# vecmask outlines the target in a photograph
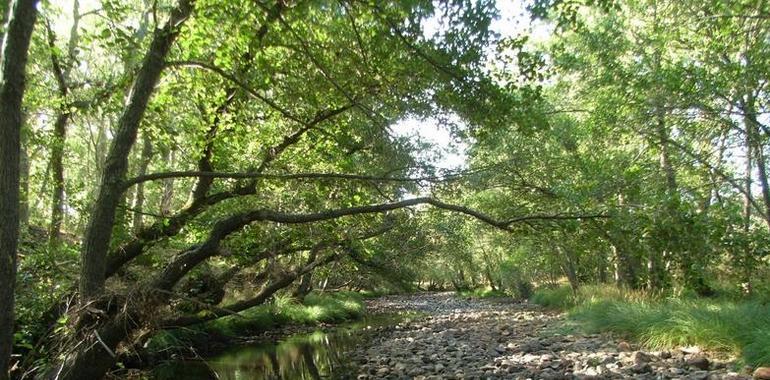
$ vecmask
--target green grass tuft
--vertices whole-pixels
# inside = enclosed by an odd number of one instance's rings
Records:
[[[693,345],[709,350],[733,354],[741,358],[744,363],[755,366],[770,365],[770,306],[757,300],[735,301],[727,299],[668,299],[638,291],[627,291],[608,286],[587,286],[574,294],[568,287],[537,291],[532,301],[545,306],[568,309],[570,317],[588,332],[611,332],[638,341],[651,350]]]

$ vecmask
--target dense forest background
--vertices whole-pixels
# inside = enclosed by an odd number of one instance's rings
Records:
[[[766,297],[769,291],[770,186],[768,180],[770,33],[770,5],[761,0],[711,0],[535,1],[523,20],[542,26],[534,37],[526,28],[504,37],[489,28],[500,15],[495,1],[320,1],[104,0],[100,2],[16,0],[4,6],[0,111],[0,313],[0,376],[55,373],[62,379],[98,378],[160,330],[193,326],[258,306],[285,292],[301,298],[313,289],[390,291],[491,288],[527,299],[535,288],[566,282],[575,292],[586,284],[603,283],[675,296]],[[395,125],[408,118],[436,122],[466,148],[467,163],[454,170],[437,168],[425,142],[392,132]],[[426,22],[439,26],[426,34]]]

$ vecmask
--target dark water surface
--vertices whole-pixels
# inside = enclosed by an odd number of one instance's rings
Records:
[[[346,360],[345,354],[366,341],[372,334],[376,334],[380,327],[397,324],[403,318],[397,314],[372,317],[325,332],[320,330],[307,334],[298,334],[276,343],[265,343],[234,346],[215,356],[201,360],[172,361],[153,369],[153,377],[158,380],[185,379],[195,380],[212,379],[228,380],[263,379],[327,379],[347,378],[346,374],[353,368],[353,364]]]

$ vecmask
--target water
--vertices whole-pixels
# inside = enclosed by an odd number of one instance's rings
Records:
[[[377,331],[377,327],[395,324],[403,318],[397,315],[389,315],[370,318],[335,329],[330,332],[318,331],[308,334],[298,334],[278,343],[265,343],[234,346],[219,354],[205,360],[189,361],[172,361],[158,367],[153,371],[153,377],[158,380],[184,379],[195,380],[221,379],[219,380],[304,379],[344,378],[351,368],[351,363],[346,360],[345,353],[352,350]]]

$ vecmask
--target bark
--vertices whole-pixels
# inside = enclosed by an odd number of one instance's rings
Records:
[[[143,210],[145,197],[144,194],[144,184],[139,183],[136,187],[135,192],[135,198],[133,208],[134,213],[133,216],[132,228],[135,233],[139,233],[143,227]],[[145,175],[152,157],[152,142],[149,135],[145,135],[143,139],[143,146],[139,165],[138,174],[140,176]]]
[[[673,222],[677,218],[678,193],[676,175],[671,162],[669,146],[670,135],[670,131],[665,119],[666,115],[664,106],[660,104],[656,106],[656,132],[658,137],[659,159],[659,165],[665,179],[664,192],[666,196],[665,203],[666,204],[665,211],[669,219]],[[671,259],[670,238],[666,241],[661,249],[654,249],[650,251],[648,258],[648,286],[652,289],[659,289],[663,287],[666,281],[665,262]]]
[[[112,276],[121,267],[143,253],[146,248],[161,239],[174,236],[180,232],[183,227],[210,206],[235,197],[255,194],[257,190],[256,186],[247,186],[231,191],[225,191],[209,195],[205,195],[211,187],[211,181],[203,178],[218,178],[214,175],[208,176],[194,175],[202,180],[196,184],[192,202],[184,209],[166,220],[157,222],[137,233],[137,238],[125,243],[110,253],[107,266],[106,277]],[[324,117],[316,117],[310,124],[317,125],[338,115],[350,107],[344,107],[337,109],[332,109],[321,113]],[[270,149],[277,154],[270,155],[272,160],[289,146],[282,142],[275,147],[284,147],[280,149]],[[123,182],[126,187],[147,179],[150,175],[145,175],[143,180],[139,177]],[[202,168],[208,168],[209,161],[204,161]],[[248,172],[242,178],[252,178]],[[230,176],[221,176],[225,178],[234,178]],[[297,137],[293,142],[299,142]],[[265,168],[268,165],[259,165]],[[201,162],[199,162],[199,170],[201,167]]]
[[[747,155],[747,160],[755,162],[757,167],[757,175],[761,188],[764,207],[763,218],[770,229],[770,185],[768,181],[766,164],[764,154],[764,147],[759,137],[759,122],[757,121],[756,102],[755,98],[750,94],[742,105],[741,109],[744,116],[744,125],[746,129],[747,140],[747,144],[751,143],[751,154]],[[751,195],[750,188],[747,188],[747,193]],[[747,169],[749,169],[750,164],[747,164]]]
[[[20,228],[23,235],[28,229],[30,213],[29,200],[29,188],[30,166],[30,159],[28,151],[29,144],[28,134],[23,131],[21,133],[21,145],[20,168],[20,201],[19,220]]]
[[[577,274],[577,266],[575,262],[576,258],[571,254],[569,250],[563,248],[557,245],[555,248],[559,254],[563,257],[562,264],[562,268],[564,272],[573,291],[576,292],[580,286],[579,281]]]
[[[75,345],[75,352],[66,353],[63,361],[55,366],[44,378],[63,380],[102,379],[105,375],[115,364],[115,354],[114,349],[123,341],[138,327],[138,316],[132,315],[127,311],[121,313],[112,320],[96,330],[91,331],[81,340],[80,344]]]
[[[239,312],[261,304],[268,300],[276,292],[289,286],[299,277],[312,271],[319,266],[327,264],[339,258],[338,254],[331,254],[312,262],[294,271],[288,272],[264,286],[254,297],[246,300],[237,301],[229,305],[220,308],[232,312]],[[225,315],[215,312],[204,315],[200,315],[184,316],[162,322],[160,325],[164,328],[177,328],[189,326],[220,318]]]
[[[117,208],[123,192],[122,182],[127,171],[129,154],[136,139],[137,132],[151,96],[163,70],[165,58],[168,54],[174,41],[179,34],[180,26],[191,15],[193,6],[192,0],[181,0],[172,12],[170,19],[161,30],[156,30],[148,51],[143,61],[131,90],[128,102],[118,122],[117,128],[105,164],[98,193],[85,234],[81,255],[80,295],[82,301],[87,300],[100,294],[104,286],[107,255]]]
[[[163,189],[160,204],[160,215],[166,216],[171,214],[172,206],[173,208],[174,188],[174,178],[165,178],[163,181]],[[176,153],[174,149],[169,149],[164,156],[164,159],[167,164],[172,167],[175,165]]]
[[[743,214],[743,232],[745,235],[746,241],[744,249],[744,275],[742,280],[747,286],[751,290],[750,274],[753,266],[751,263],[752,254],[750,245],[748,238],[750,232],[752,211],[751,205],[752,195],[751,197],[752,178],[752,149],[753,145],[749,125],[746,125],[745,142],[746,155],[745,166],[745,187],[746,191],[744,195]]]
[[[57,117],[54,126],[54,135],[51,148],[50,164],[52,186],[53,186],[51,202],[51,217],[49,227],[49,246],[53,248],[58,246],[63,218],[64,204],[64,167],[63,162],[66,133],[66,128],[69,118],[69,112],[60,112]]]
[[[78,40],[79,14],[79,2],[75,0],[73,10],[73,23],[68,43],[68,55],[63,63],[56,52],[56,37],[51,26],[47,24],[47,29],[50,59],[53,73],[57,83],[59,99],[59,104],[54,125],[54,133],[52,141],[49,165],[51,172],[51,179],[53,188],[50,208],[51,216],[49,227],[49,246],[52,250],[58,247],[63,219],[65,186],[64,171],[64,152],[66,137],[67,125],[71,117],[70,107],[67,100],[69,89],[68,80],[75,57]]]
[[[293,297],[301,301],[304,300],[305,296],[309,293],[312,287],[312,272],[308,272],[300,277],[300,281],[297,287],[292,294],[292,298]],[[319,250],[313,248],[310,252],[306,265],[309,265],[315,261],[317,257]]]
[[[8,19],[7,30],[2,48],[0,67],[0,252],[0,379],[7,379],[13,340],[13,334],[15,322],[14,313],[14,295],[16,272],[16,260],[19,232],[19,206],[21,139],[21,133],[23,118],[22,103],[25,86],[25,72],[31,36],[37,15],[37,0],[19,0],[13,2]]]

